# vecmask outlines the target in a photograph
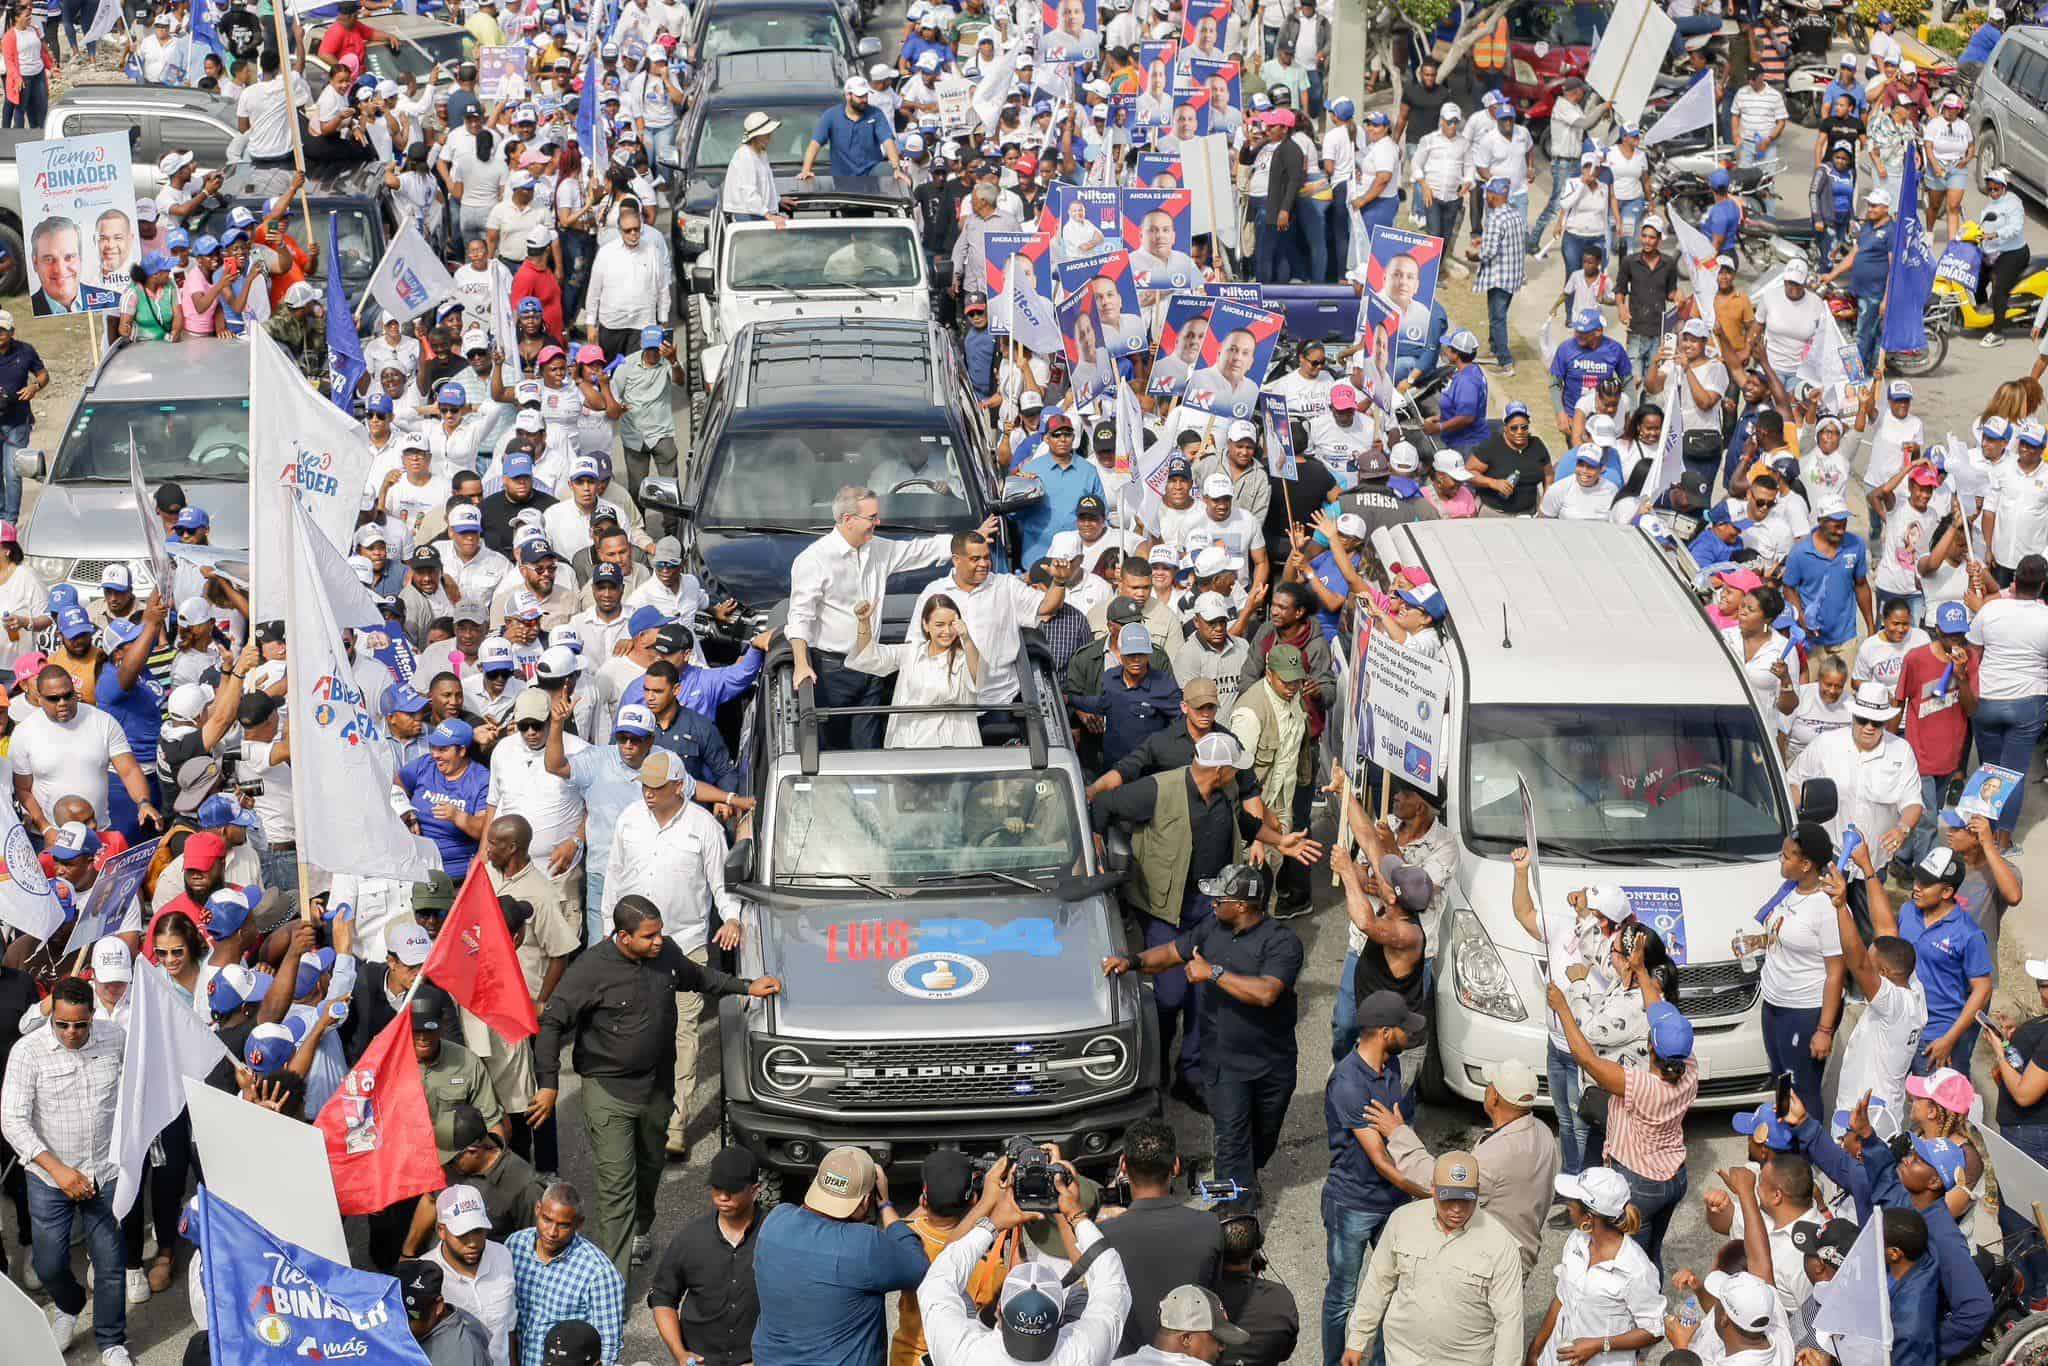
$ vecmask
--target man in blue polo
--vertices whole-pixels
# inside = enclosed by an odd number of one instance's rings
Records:
[[[1077,443],[1073,419],[1063,411],[1047,418],[1043,448],[1016,467],[1012,477],[1038,479],[1046,496],[1016,517],[1021,540],[1020,558],[1023,565],[1029,565],[1044,557],[1056,532],[1076,529],[1076,511],[1082,497],[1104,498],[1104,489],[1094,464],[1076,459]]]
[[[1701,230],[1710,240],[1716,255],[1736,256],[1739,229],[1742,219],[1742,210],[1732,193],[1732,178],[1726,167],[1717,167],[1708,176],[1709,186],[1713,193],[1713,201],[1701,220]]]
[[[1604,318],[1598,308],[1586,308],[1574,318],[1572,338],[1559,346],[1553,357],[1550,369],[1554,398],[1560,430],[1570,432],[1574,410],[1581,397],[1608,379],[1625,380],[1633,373],[1628,354],[1621,344],[1604,336]]]
[[[1849,290],[1857,304],[1857,350],[1867,373],[1875,371],[1882,324],[1882,312],[1891,270],[1893,228],[1890,221],[1891,198],[1885,191],[1874,189],[1865,196],[1865,220],[1857,226],[1852,252],[1817,282],[1822,287],[1846,273]]]
[[[1809,673],[1817,679],[1821,663],[1831,652],[1840,656],[1845,664],[1853,665],[1858,643],[1875,628],[1874,606],[1868,580],[1868,549],[1863,539],[1848,531],[1849,511],[1838,493],[1820,498],[1813,510],[1814,531],[1794,545],[1784,564],[1782,582],[1785,594],[1809,638]]]
[[[830,173],[835,177],[869,177],[877,175],[886,161],[898,179],[909,185],[909,179],[901,164],[899,149],[888,121],[869,105],[871,90],[864,77],[856,75],[845,80],[843,104],[824,111],[817,121],[798,178],[803,181],[815,178],[814,164],[820,152],[830,147]]]

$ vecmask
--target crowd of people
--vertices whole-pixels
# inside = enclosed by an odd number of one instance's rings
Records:
[[[340,367],[297,191],[202,235],[225,169],[168,152],[114,333],[139,347],[262,330],[361,424],[371,470],[344,555],[385,625],[349,634],[351,679],[397,775],[386,800],[438,865],[419,882],[304,867],[295,794],[286,630],[215,560],[151,590],[119,563],[92,585],[47,583],[0,524],[4,740],[21,826],[69,919],[52,934],[11,929],[0,971],[0,1128],[14,1235],[0,1249],[67,1349],[87,1319],[103,1366],[129,1362],[127,1311],[196,1276],[185,1204],[206,1163],[180,1117],[130,1171],[112,1125],[147,992],[168,989],[232,1054],[207,1080],[242,1101],[310,1125],[350,1103],[391,1028],[409,1038],[443,1184],[348,1214],[359,1263],[395,1279],[417,1349],[436,1366],[615,1364],[625,1350],[631,1283],[676,1366],[1028,1363],[1275,1366],[1305,1352],[1295,1295],[1263,1270],[1299,1058],[1315,882],[1333,882],[1345,929],[1324,1091],[1322,1366],[1417,1363],[1859,1362],[1830,1283],[1870,1245],[1895,1362],[1947,1361],[1984,1338],[2005,1264],[2047,1309],[2048,1254],[2029,1214],[2003,1201],[1986,1130],[2048,1163],[2048,1027],[1993,1002],[2003,918],[2024,902],[2013,833],[2048,705],[2048,478],[2032,377],[1996,387],[1966,441],[1937,441],[1884,361],[1874,303],[1855,328],[1865,379],[1813,367],[1835,341],[1823,285],[1882,299],[1896,212],[1956,241],[1974,147],[1880,23],[1832,91],[1811,185],[1814,227],[1847,253],[1750,296],[1729,167],[1713,176],[1712,279],[1684,267],[1639,138],[1567,80],[1545,132],[1551,199],[1532,214],[1539,154],[1510,99],[1425,54],[1391,110],[1328,91],[1334,12],[1314,1],[911,5],[895,56],[851,77],[793,156],[766,112],[745,120],[718,212],[787,225],[818,174],[904,181],[996,476],[1039,484],[1022,512],[914,540],[884,529],[894,488],[943,476],[920,451],[836,491],[790,574],[779,630],[691,572],[679,526],[636,504],[645,475],[676,472],[687,371],[674,308],[676,128],[694,93],[688,7],[638,0],[599,12],[483,0],[452,15],[493,59],[493,99],[468,60],[442,80],[369,74],[374,27],[355,0],[290,52],[241,0],[216,14],[165,4],[129,41],[136,75],[233,95],[255,163],[373,164],[449,269],[450,290],[412,318],[366,310],[359,376]],[[1096,838],[1129,837],[1125,940],[1098,969],[1146,980],[1176,1120],[1141,1119],[1086,1173],[1059,1151],[931,1152],[908,1191],[856,1146],[785,1182],[744,1146],[717,1147],[700,1198],[676,1208],[662,1172],[692,1154],[708,998],[799,993],[805,984],[732,972],[752,924],[725,872],[755,805],[731,725],[773,656],[816,690],[829,746],[966,749],[1012,740],[1029,638],[1049,647]],[[1832,788],[1833,817],[1794,823],[1744,956],[1782,1099],[1732,1116],[1749,1158],[1704,1181],[1688,1164],[1703,1079],[1670,944],[1606,881],[1540,901],[1527,850],[1514,853],[1513,918],[1548,960],[1546,1056],[1492,1063],[1470,1150],[1430,1151],[1418,1105],[1461,850],[1430,790],[1389,780],[1381,817],[1337,746],[1366,635],[1441,658],[1459,629],[1427,572],[1379,560],[1374,533],[1412,521],[1499,516],[1631,524],[1688,568],[1800,796]],[[1769,4],[1744,24],[1749,67],[1710,71],[1739,166],[1770,159],[1784,133],[1785,22]],[[510,940],[537,1033],[510,1035],[428,961],[471,935],[474,886]],[[1554,242],[1565,266],[1547,409],[1489,393],[1516,365],[1508,310]],[[1295,338],[1265,376],[1256,293],[1231,278],[1327,285],[1359,303],[1350,344]],[[1029,235],[1060,265],[1107,250],[1140,274],[1130,308],[1107,273],[1061,292],[1057,343],[1025,335]],[[11,123],[43,101],[69,8],[0,39]],[[0,438],[22,449],[48,369],[0,313]],[[1994,313],[2026,257],[2024,215],[1999,169],[1981,231]],[[1166,204],[1115,224],[1124,192],[1181,190],[1199,156],[1236,190],[1196,233]],[[114,859],[148,848],[137,889],[90,944],[66,940]],[[211,550],[213,513],[164,480],[149,507],[174,551]],[[1449,315],[1447,270],[1485,294],[1492,355]],[[185,1359],[233,1350],[251,1329],[201,1306]],[[1681,1267],[1665,1240],[1688,1203],[1714,1236],[1712,1256]],[[893,641],[884,586],[913,570],[931,575]],[[1920,147],[1925,203],[1894,203],[1907,144]]]

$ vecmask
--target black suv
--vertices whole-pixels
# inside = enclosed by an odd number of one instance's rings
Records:
[[[818,116],[843,100],[843,83],[850,71],[847,61],[831,51],[792,49],[750,52],[712,60],[702,72],[691,108],[683,117],[676,144],[682,172],[676,177],[673,204],[677,253],[683,257],[696,257],[708,243],[708,217],[717,207],[725,175],[748,115],[759,110],[781,122],[770,140],[769,157],[779,175],[794,176],[799,170]]]
[[[992,513],[1013,514],[1044,496],[1034,479],[998,485],[979,422],[962,397],[969,392],[956,342],[944,329],[927,322],[837,319],[754,323],[739,331],[708,403],[680,481],[649,479],[642,499],[679,515],[687,567],[701,577],[714,597],[733,596],[754,620],[788,595],[791,565],[801,550],[834,527],[832,500],[843,486],[872,486],[881,498],[881,535],[908,538],[973,529]],[[897,636],[918,591],[946,570],[944,561],[933,567],[892,577],[884,609],[884,635]]]

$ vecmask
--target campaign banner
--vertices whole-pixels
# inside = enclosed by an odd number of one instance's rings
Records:
[[[1138,290],[1128,252],[1119,246],[1112,250],[1061,262],[1055,267],[1063,296],[1087,291],[1095,295],[1093,310],[1102,338],[1113,356],[1121,357],[1146,349],[1150,341],[1146,321],[1139,307]]]
[[[2017,797],[2024,783],[2024,775],[2008,768],[1984,763],[1968,779],[1956,804],[1957,811],[1965,817],[1981,816],[1995,822]]]
[[[484,46],[476,48],[475,57],[478,78],[477,94],[485,103],[520,98],[525,94],[525,72],[527,66],[524,49],[507,46]]]
[[[933,88],[937,102],[941,126],[949,130],[967,127],[971,116],[971,101],[974,91],[973,83],[957,72],[949,72],[939,77]]]
[[[128,140],[123,132],[107,132],[22,143],[16,148],[21,216],[31,271],[31,312],[37,317],[118,310],[139,257],[134,182]]]
[[[1173,190],[1181,187],[1185,176],[1177,153],[1159,152],[1139,152],[1135,158],[1132,179],[1135,186],[1153,190]]]
[[[365,288],[384,311],[404,323],[432,308],[440,300],[454,291],[452,277],[414,221],[408,217],[393,237]],[[516,349],[508,360],[516,365]]]
[[[999,335],[1009,335],[1011,328],[1009,301],[1012,261],[1016,262],[1015,270],[1026,277],[1024,282],[1039,296],[1049,301],[1053,294],[1051,235],[1032,231],[1000,231],[985,234],[983,247],[985,280],[983,286],[990,304],[990,330]]]
[[[1260,407],[1269,475],[1274,478],[1293,481],[1298,479],[1298,464],[1288,413],[1287,401],[1284,395],[1262,392],[1260,396]]]
[[[1046,62],[1088,62],[1097,59],[1101,45],[1097,0],[1040,0],[1041,33],[1036,47],[1039,59]]]
[[[1070,383],[1068,407],[1070,411],[1109,394],[1117,383],[1118,373],[1111,349],[1104,339],[1104,325],[1098,314],[1099,292],[1093,289],[1078,289],[1062,300],[1057,309],[1063,348],[1068,367]]]
[[[1386,631],[1373,631],[1368,638],[1365,659],[1371,727],[1371,760],[1432,794],[1441,792],[1441,762],[1445,700],[1449,686],[1449,671],[1446,663],[1396,643]]]
[[[1233,0],[1194,0],[1185,6],[1182,35],[1183,47],[1179,55],[1183,62],[1195,59],[1223,60],[1227,57],[1233,19]]]
[[[1203,364],[1203,352],[1209,336],[1209,315],[1215,301],[1202,293],[1176,293],[1167,300],[1160,318],[1155,356],[1147,387],[1149,393],[1156,396],[1177,395],[1193,372]]]
[[[1205,365],[1191,374],[1181,400],[1184,406],[1222,418],[1249,418],[1256,410],[1263,380],[1269,369],[1272,355],[1284,323],[1284,315],[1234,302],[1218,302],[1211,309],[1204,353]]]
[[[1636,919],[1653,929],[1663,943],[1674,963],[1682,966],[1686,964],[1688,939],[1681,888],[1673,886],[1645,886],[1623,884],[1622,890]]]
[[[1263,298],[1260,286],[1256,283],[1232,282],[1207,282],[1203,290],[1211,299],[1221,301],[1235,301],[1255,307],[1263,307]]]
[[[1361,335],[1367,330],[1420,338],[1427,335],[1442,262],[1443,240],[1428,234],[1386,226],[1377,226],[1372,230],[1365,265],[1365,307],[1361,312]]]
[[[250,482],[252,617],[257,623],[285,617],[293,503],[299,498],[328,543],[339,548],[350,544],[371,462],[366,430],[307,384],[290,356],[260,328],[248,333],[252,468]]]
[[[133,846],[110,858],[99,867],[95,881],[79,909],[64,950],[66,954],[88,948],[104,936],[118,931],[161,840],[151,840],[143,844]]]
[[[1201,132],[1225,132],[1235,134],[1243,123],[1242,66],[1238,61],[1190,58],[1179,78],[1190,92],[1199,92],[1207,114]]]
[[[1121,191],[1113,187],[1073,185],[1056,180],[1049,188],[1041,220],[1041,229],[1049,228],[1055,235],[1055,254],[1060,259],[1094,254],[1109,249],[1121,240]]]
[[[1134,188],[1121,190],[1121,233],[1139,289],[1182,290],[1195,288],[1203,281],[1200,270],[1189,254],[1192,240],[1190,191],[1179,188]]]

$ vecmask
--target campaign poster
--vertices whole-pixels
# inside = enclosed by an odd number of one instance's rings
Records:
[[[1010,331],[1008,277],[1014,259],[1017,269],[1031,271],[1027,284],[1041,296],[1050,300],[1053,293],[1050,235],[1028,231],[1005,231],[986,234],[984,241],[985,278],[984,285],[990,308],[990,331],[1006,336]]]
[[[21,200],[21,222],[26,226],[31,271],[31,310],[37,317],[118,309],[138,259],[133,174],[127,137],[118,131],[23,143],[16,150]]]
[[[941,126],[950,129],[966,127],[970,121],[970,104],[974,88],[972,82],[957,72],[949,72],[940,77],[933,87]]]
[[[1429,793],[1440,793],[1444,703],[1448,693],[1449,669],[1446,663],[1393,641],[1387,633],[1377,630],[1369,636],[1364,660],[1368,684],[1366,700],[1370,710],[1370,759]]]
[[[1443,247],[1442,239],[1417,232],[1380,225],[1372,230],[1365,265],[1365,307],[1361,312],[1361,336],[1369,328],[1386,334],[1398,331],[1402,336],[1419,340],[1427,335],[1438,283]]]
[[[1184,189],[1155,189],[1133,188],[1121,190],[1121,233],[1139,289],[1161,291],[1194,289],[1202,283],[1202,274],[1188,253],[1191,245],[1191,193]]]
[[[1183,60],[1204,59],[1219,61],[1227,59],[1234,0],[1193,0],[1185,7],[1182,36],[1183,46],[1179,55]]]
[[[1142,83],[1136,100],[1134,118],[1137,126],[1149,129],[1162,128],[1168,123],[1173,102],[1174,60],[1177,44],[1172,42],[1145,42],[1140,45],[1139,56]]]
[[[160,842],[153,840],[129,848],[107,859],[102,866],[75,919],[64,952],[68,954],[88,949],[104,935],[118,932]]]
[[[522,98],[525,90],[524,74],[528,65],[524,49],[506,46],[485,46],[477,48],[475,56],[478,75],[477,94],[483,101],[490,102]]]
[[[1038,59],[1047,62],[1082,62],[1095,60],[1101,50],[1097,0],[1041,0],[1040,7],[1042,30],[1038,43]]]
[[[1240,62],[1191,58],[1181,78],[1187,88],[1200,94],[1208,114],[1202,132],[1224,132],[1235,134],[1243,123],[1242,72]]]
[[[1133,145],[1133,132],[1136,122],[1136,104],[1138,96],[1133,92],[1114,92],[1109,96],[1106,126],[1109,142],[1112,147],[1128,147]]]
[[[2024,783],[2024,775],[2008,768],[1986,764],[1979,767],[1968,780],[1956,804],[1957,811],[1965,817],[1981,816],[1995,822],[2016,798]]]
[[[1098,253],[1113,248],[1121,238],[1121,216],[1120,191],[1111,187],[1079,186],[1056,181],[1049,187],[1040,224],[1050,226],[1056,237],[1055,253],[1061,260]]]
[[[1150,339],[1148,327],[1139,309],[1138,291],[1128,252],[1119,246],[1113,250],[1058,263],[1057,271],[1063,295],[1086,291],[1096,295],[1093,310],[1101,337],[1113,356],[1122,357],[1147,348]]]
[[[1682,966],[1687,963],[1687,933],[1681,890],[1672,886],[1641,886],[1624,884],[1622,890],[1636,919],[1655,931],[1675,964]]]
[[[1269,475],[1274,478],[1293,481],[1298,479],[1298,462],[1293,440],[1285,395],[1261,392],[1260,408]]]
[[[1093,289],[1081,289],[1070,294],[1059,304],[1057,311],[1070,380],[1070,409],[1086,405],[1111,393],[1118,379],[1118,371],[1109,346],[1105,344],[1103,327],[1097,312],[1099,293]]]
[[[1257,409],[1260,390],[1285,320],[1282,314],[1231,302],[1219,302],[1210,309],[1207,339],[1203,348],[1205,364],[1191,374],[1181,400],[1184,406],[1222,418],[1249,418]]]
[[[1132,179],[1136,187],[1155,190],[1174,190],[1182,187],[1184,175],[1179,156],[1175,153],[1163,152],[1141,152],[1136,155]]]
[[[1209,337],[1209,315],[1215,301],[1201,293],[1176,293],[1167,300],[1158,327],[1157,348],[1147,387],[1149,393],[1156,396],[1177,395],[1193,372],[1204,364],[1203,353]]]

